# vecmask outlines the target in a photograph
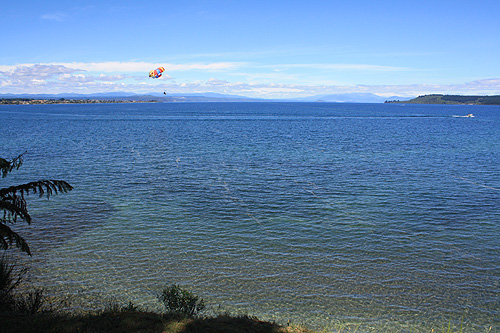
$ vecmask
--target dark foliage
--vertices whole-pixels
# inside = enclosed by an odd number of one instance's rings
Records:
[[[162,294],[158,296],[159,300],[164,304],[166,308],[166,312],[170,314],[178,314],[189,317],[193,317],[201,312],[205,309],[205,302],[193,293],[188,291],[181,288],[178,285],[174,284],[170,286],[163,289]]]
[[[20,220],[30,224],[32,219],[28,211],[25,196],[32,194],[37,194],[41,197],[45,196],[48,198],[53,195],[70,191],[74,188],[65,181],[59,180],[42,180],[0,189],[0,210],[4,212],[0,218],[0,249],[7,249],[13,245],[31,256],[30,248],[24,238],[14,231],[10,226]],[[11,160],[0,158],[0,171],[5,178],[9,173],[15,169],[19,169],[23,162],[23,153],[17,157]]]
[[[431,94],[429,95],[423,95],[413,99],[406,101],[386,101],[386,103],[425,104],[446,104],[469,105],[500,105],[500,95],[492,96],[473,96],[455,95],[451,95]]]
[[[0,260],[0,311],[10,311],[16,309],[16,303],[14,295],[14,291],[21,282],[24,271],[18,271],[16,265],[11,263],[3,256]]]

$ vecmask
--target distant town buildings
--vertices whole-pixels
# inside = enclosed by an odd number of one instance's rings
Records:
[[[18,98],[0,98],[0,104],[26,105],[33,104],[84,104],[107,103],[139,103],[158,102],[155,100],[146,101],[142,100],[115,100],[93,99],[63,99],[65,98],[57,99],[40,99]]]

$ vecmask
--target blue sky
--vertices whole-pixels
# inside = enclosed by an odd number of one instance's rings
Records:
[[[0,16],[2,43],[0,55],[0,93],[88,93],[121,91],[139,93],[157,92],[180,93],[213,92],[254,97],[272,98],[351,93],[372,93],[382,96],[414,96],[431,93],[480,94],[500,94],[500,0],[386,1],[382,0],[320,1],[241,0],[127,1],[48,1],[9,1],[2,5]],[[167,73],[157,81],[148,77],[148,71],[162,65]]]

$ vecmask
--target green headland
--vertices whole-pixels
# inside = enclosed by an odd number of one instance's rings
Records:
[[[500,105],[500,95],[490,96],[476,96],[450,95],[433,94],[427,95],[419,96],[413,99],[406,101],[392,100],[394,101],[387,101],[384,103],[393,103],[416,104],[444,104],[467,105]]]

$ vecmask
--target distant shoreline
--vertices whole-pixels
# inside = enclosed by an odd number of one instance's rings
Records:
[[[293,102],[310,102],[347,103],[338,101],[334,102],[333,101],[313,100],[308,101],[302,100],[268,100],[244,98],[228,97],[194,96],[164,96],[159,97],[147,95],[137,96],[99,98],[90,96],[78,98],[80,97],[57,98],[47,96],[19,97],[4,97],[0,98],[0,105],[26,105],[79,104],[142,103],[165,103],[214,102]],[[387,100],[383,103],[394,104],[432,104],[455,105],[500,105],[500,95],[490,96],[443,95],[438,94],[424,95],[408,100]],[[358,102],[349,102],[353,104]]]
[[[2,98],[0,101],[0,105],[29,105],[52,104],[89,104],[112,103],[155,103],[159,100],[151,100],[147,101],[143,100],[127,100],[105,99],[66,99],[62,98],[58,99],[42,99],[20,98]]]
[[[430,95],[424,95],[410,100],[404,101],[395,100],[391,101],[385,101],[385,103],[393,103],[416,104],[436,104],[459,105],[500,105],[500,95],[492,96],[476,96],[454,95],[447,95],[434,94]]]

